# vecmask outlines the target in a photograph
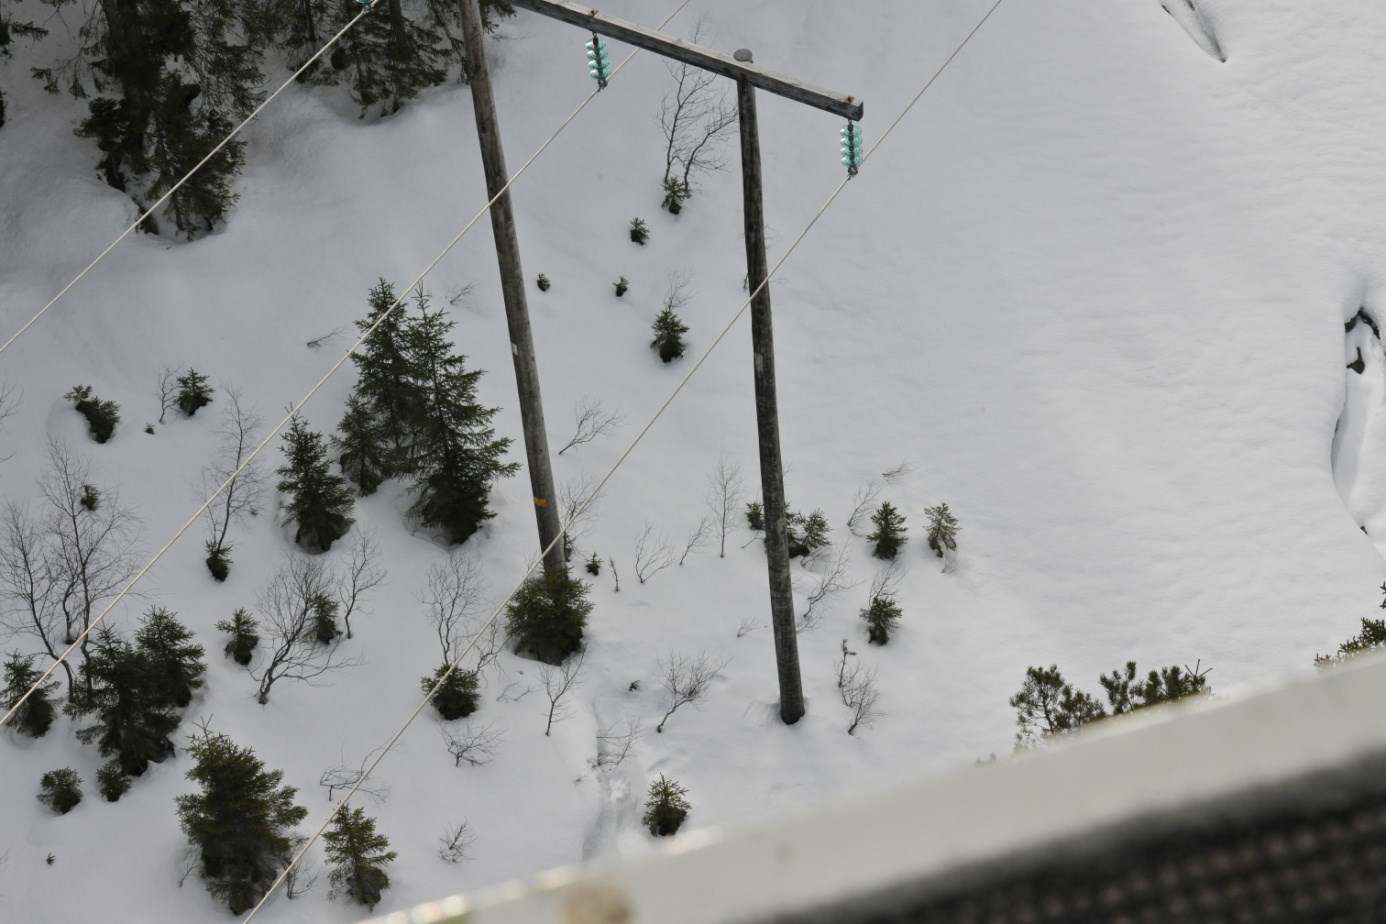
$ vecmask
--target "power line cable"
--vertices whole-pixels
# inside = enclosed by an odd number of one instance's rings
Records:
[[[449,666],[399,728],[364,769],[356,782],[324,820],[316,832],[306,841],[241,924],[248,924],[326,831],[335,816],[346,806],[429,703],[476,646],[481,637],[494,623],[532,574],[543,558],[595,500],[618,470],[737,323],[760,292],[779,271],[853,178],[850,174],[834,190],[762,281],[748,297],[598,483],[562,525],[558,535],[541,552],[459,655]],[[997,0],[963,41],[936,71],[863,156],[864,164],[911,111],[928,90],[991,17],[1005,0]]]
[[[305,72],[349,30],[362,18],[368,14],[380,0],[370,0],[360,11],[266,99],[262,102],[206,155],[158,199],[67,284],[44,306],[0,346],[0,355],[15,342],[91,270],[101,262],[115,247],[135,230],[171,197],[195,174],[239,134],[241,130],[301,75]]]

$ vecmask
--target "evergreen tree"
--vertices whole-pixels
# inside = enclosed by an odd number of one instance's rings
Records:
[[[304,819],[308,811],[294,803],[296,788],[281,785],[283,771],[268,771],[250,749],[236,746],[226,735],[205,732],[193,740],[188,749],[196,764],[186,775],[200,786],[200,792],[176,797],[181,826],[199,855],[201,873],[212,895],[225,903],[233,914],[241,914],[257,902],[276,878],[278,870],[287,863],[293,845],[289,830]]]
[[[103,627],[80,669],[80,680],[69,696],[67,711],[74,716],[92,716],[95,724],[79,729],[76,736],[84,743],[95,742],[101,755],[114,758],[128,776],[141,776],[150,761],[161,762],[173,754],[174,748],[170,736],[180,723],[163,685],[167,680],[155,675],[146,656]]]
[[[248,665],[252,658],[252,654],[259,641],[257,620],[244,609],[238,608],[233,613],[232,619],[219,621],[215,627],[220,631],[229,633],[231,637],[224,648],[225,654],[241,665]]]
[[[943,558],[946,551],[955,551],[957,547],[956,535],[960,530],[956,517],[950,512],[947,504],[943,503],[935,507],[926,508],[925,512],[930,521],[928,532],[928,542],[930,549],[936,552],[937,557]]]
[[[205,563],[209,571],[216,581],[224,582],[229,575],[229,566],[233,561],[230,557],[231,547],[226,545],[219,545],[215,539],[205,541],[204,548],[207,553]]]
[[[763,508],[761,502],[749,502],[746,506],[746,514],[749,528],[754,531],[763,532],[765,528]]]
[[[656,836],[670,836],[677,832],[691,808],[686,796],[688,791],[676,781],[669,781],[661,774],[660,779],[651,784],[642,821],[651,833]]]
[[[476,383],[483,372],[464,368],[465,357],[454,353],[448,335],[455,323],[444,318],[442,312],[428,312],[426,296],[419,295],[420,316],[410,323],[407,333],[408,351],[420,383],[422,406],[416,426],[417,468],[411,512],[424,525],[442,529],[451,543],[463,542],[494,514],[488,507],[491,487],[497,477],[513,474],[519,466],[501,461],[511,440],[497,438],[490,421],[498,409],[482,407],[476,400]]]
[[[1340,664],[1359,654],[1379,649],[1386,646],[1386,620],[1377,620],[1361,618],[1361,631],[1341,644],[1334,655],[1315,655],[1315,665],[1322,668]],[[1383,584],[1383,591],[1386,591],[1386,584]],[[1382,608],[1386,608],[1385,602]]]
[[[369,496],[375,492],[384,479],[389,468],[380,428],[367,405],[357,390],[348,400],[346,413],[339,425],[340,436],[334,435],[332,439],[344,476],[356,484],[362,496]]]
[[[309,551],[327,551],[337,539],[344,535],[354,521],[350,515],[354,502],[341,477],[330,471],[324,440],[321,435],[308,429],[301,419],[295,416],[284,435],[285,465],[276,471],[282,478],[278,485],[278,490],[291,496],[286,508],[289,516],[296,524],[295,541]]]
[[[1066,733],[1106,715],[1104,706],[1088,694],[1077,690],[1063,678],[1055,664],[1048,669],[1029,667],[1021,691],[1010,698],[1009,704],[1017,710],[1017,723],[1020,729],[1016,737],[1018,749],[1032,747],[1043,738]]]
[[[509,636],[516,641],[516,649],[548,664],[559,664],[580,648],[587,617],[594,606],[587,598],[588,586],[573,577],[565,569],[551,569],[528,579],[515,594],[507,608]]]
[[[51,681],[37,687],[12,719],[13,726],[20,731],[35,738],[42,737],[50,728],[55,715],[55,708],[50,697],[58,682]],[[4,689],[0,696],[0,713],[7,713],[41,677],[42,672],[34,667],[35,656],[26,656],[16,651],[11,653],[3,668]]]
[[[866,539],[874,544],[873,555],[883,559],[894,559],[906,540],[904,527],[905,519],[889,502],[883,502],[871,519],[876,528]]]
[[[382,279],[369,293],[370,314],[355,324],[363,333],[375,328],[352,358],[358,370],[358,381],[351,399],[364,407],[371,426],[347,421],[352,415],[351,405],[339,428],[346,439],[354,439],[363,459],[377,460],[381,478],[413,472],[414,445],[413,430],[422,414],[415,365],[409,354],[402,307],[390,312],[397,299],[391,284]],[[362,460],[343,460],[343,468],[350,474],[356,471]],[[364,495],[368,493],[364,482],[358,481]]]
[[[120,419],[118,405],[113,401],[100,399],[94,396],[92,387],[84,385],[78,385],[65,395],[66,399],[73,402],[75,409],[87,419],[90,433],[94,441],[100,444],[106,443],[113,434],[114,430]]]
[[[788,511],[786,517],[788,553],[790,557],[806,557],[828,544],[827,535],[830,529],[825,516],[821,510],[815,510],[807,516],[794,511]]]
[[[329,877],[335,893],[342,893],[371,910],[379,901],[383,890],[389,887],[390,881],[383,867],[397,859],[397,854],[389,849],[389,839],[376,832],[374,819],[368,818],[361,808],[347,810],[344,806],[336,813],[332,826],[324,835],[325,854],[332,867]]]
[[[178,407],[185,415],[191,417],[201,408],[212,402],[213,388],[209,385],[207,376],[198,373],[190,368],[185,375],[179,376],[176,380],[178,387],[175,401]]]
[[[479,677],[476,671],[457,669],[452,672],[433,696],[432,703],[444,720],[453,720],[467,717],[478,709],[478,698]],[[432,676],[426,676],[421,679],[421,689],[426,693],[432,690],[449,668],[445,663],[437,669]]]
[[[342,633],[336,619],[339,609],[339,603],[325,593],[315,593],[308,602],[311,609],[311,623],[314,639],[320,644],[330,644]]]
[[[180,708],[188,706],[194,691],[202,687],[206,669],[203,646],[192,643],[192,633],[175,618],[175,614],[162,607],[153,607],[146,614],[135,637],[138,652],[145,660],[148,671],[148,682],[152,693],[164,702]]]
[[[97,789],[108,802],[116,802],[131,786],[131,779],[123,770],[117,760],[112,760],[103,766],[97,773]]]
[[[861,616],[868,624],[868,641],[875,644],[884,645],[888,643],[891,632],[897,628],[902,615],[900,608],[893,598],[884,594],[873,597],[868,608],[861,611]]]
[[[1136,680],[1136,661],[1127,661],[1124,670],[1115,670],[1110,674],[1101,676],[1098,681],[1104,690],[1113,715],[1118,715],[1208,691],[1206,672],[1191,672],[1177,666],[1172,666],[1150,671],[1144,680]]]
[[[666,364],[684,355],[685,347],[682,337],[689,331],[671,307],[665,307],[656,318],[653,325],[654,337],[650,346],[657,350],[660,358]]]
[[[44,773],[40,781],[40,792],[37,797],[39,801],[59,814],[65,814],[82,801],[81,780],[77,772],[70,767]]]

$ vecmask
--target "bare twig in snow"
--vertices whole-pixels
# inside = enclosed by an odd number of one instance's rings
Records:
[[[880,490],[879,486],[874,480],[867,485],[857,490],[853,499],[853,509],[847,521],[849,532],[859,538],[865,538],[871,531],[871,516],[876,507]]]
[[[563,698],[576,686],[582,683],[581,674],[585,657],[585,648],[556,667],[548,665],[541,666],[541,674],[544,690],[550,702],[550,707],[548,711],[545,735],[549,736],[554,719],[560,720],[566,716],[566,708],[562,704]]]
[[[448,751],[454,758],[455,766],[460,766],[464,761],[473,766],[481,766],[489,762],[493,757],[502,733],[494,728],[494,722],[483,726],[468,725],[456,731],[442,725],[442,732],[446,741]]]
[[[678,565],[682,566],[687,557],[694,551],[702,548],[710,539],[709,533],[714,525],[712,519],[707,516],[703,516],[689,533],[686,539],[685,547],[678,561]]]
[[[655,730],[660,734],[669,718],[682,706],[701,702],[705,697],[712,682],[719,678],[728,661],[717,661],[705,652],[694,657],[672,653],[659,661],[664,679],[664,688],[668,698],[668,709]]]
[[[576,430],[573,436],[559,451],[559,455],[574,446],[586,444],[601,436],[618,429],[624,422],[623,416],[618,413],[608,412],[600,401],[589,397],[584,397],[574,407],[574,415]]]
[[[463,819],[460,823],[446,827],[439,839],[440,843],[439,856],[446,862],[455,864],[470,858],[467,851],[477,841],[477,836],[470,831],[468,820]]]
[[[652,524],[646,523],[643,531],[635,542],[635,572],[640,583],[644,585],[650,577],[674,563],[673,550],[666,535],[654,536]]]
[[[719,539],[719,557],[725,558],[726,538],[740,512],[743,486],[739,467],[728,462],[723,456],[709,479],[709,492],[705,497],[705,504],[718,531]]]

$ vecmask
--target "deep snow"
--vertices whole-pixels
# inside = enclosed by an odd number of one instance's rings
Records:
[[[1371,3],[1298,4],[1205,0],[1198,7],[1229,60],[1214,60],[1153,0],[1120,4],[1007,2],[883,147],[774,280],[787,495],[801,509],[823,508],[852,557],[852,588],[800,645],[809,715],[792,729],[777,723],[770,631],[736,632],[767,614],[762,551],[740,530],[723,561],[707,550],[639,585],[631,568],[633,542],[647,521],[677,543],[699,518],[707,477],[723,454],[756,483],[748,330],[743,321],[613,480],[578,554],[616,558],[622,587],[596,579],[585,684],[549,738],[534,664],[508,656],[474,719],[505,730],[493,764],[454,769],[431,715],[420,719],[380,768],[390,799],[367,807],[400,855],[381,911],[580,859],[646,850],[638,804],[661,772],[689,786],[695,825],[732,824],[816,805],[1010,749],[1013,717],[1006,704],[1028,665],[1056,663],[1083,687],[1123,661],[1211,665],[1214,688],[1305,670],[1374,611],[1384,567],[1369,531],[1384,517],[1381,356],[1360,376],[1344,367],[1344,322],[1362,307],[1380,317],[1386,235],[1381,102],[1386,11]],[[339,357],[377,277],[408,282],[485,201],[467,90],[446,86],[379,124],[363,124],[332,91],[290,89],[252,127],[240,202],[224,230],[193,245],[143,237],[127,241],[0,360],[0,377],[23,393],[0,438],[17,451],[0,469],[4,499],[30,498],[51,436],[89,456],[100,481],[140,512],[150,553],[194,510],[221,403],[144,435],[161,366],[194,365],[275,419]],[[529,291],[553,443],[566,441],[572,404],[592,395],[627,417],[624,430],[555,459],[559,482],[602,474],[683,373],[648,350],[649,327],[671,271],[693,274],[690,351],[700,351],[744,298],[736,151],[677,220],[659,210],[659,101],[671,84],[659,61],[639,56],[514,188],[526,274],[547,273],[554,288]],[[358,504],[358,524],[375,530],[390,574],[350,644],[367,663],[321,687],[282,684],[263,708],[211,625],[253,600],[289,548],[272,507],[233,532],[234,574],[218,587],[203,569],[200,527],[171,550],[115,620],[127,628],[150,600],[174,608],[209,650],[209,686],[188,711],[284,770],[317,827],[330,807],[317,776],[382,744],[417,703],[417,681],[439,658],[419,595],[442,548],[401,521],[406,498],[391,489]],[[194,879],[178,890],[186,853],[171,799],[190,788],[185,755],[151,769],[116,806],[100,802],[89,786],[100,761],[63,720],[40,742],[2,733],[0,916],[21,921],[227,919]],[[753,48],[757,62],[866,99],[868,147],[991,4],[986,1],[697,0],[668,29],[686,35],[701,14],[708,45]],[[69,133],[78,105],[40,92],[22,55],[0,63],[10,115],[0,134],[0,332],[8,336],[134,217],[132,204],[93,175],[94,151]],[[517,167],[589,91],[578,32],[520,12],[491,47],[508,160]],[[836,118],[761,95],[772,262],[840,181]],[[484,221],[425,282],[439,305],[458,293],[456,334],[506,435],[520,436],[488,224]],[[877,563],[844,526],[855,491],[874,480],[909,519],[902,631],[884,650],[868,646],[857,613]],[[470,542],[496,599],[516,581],[534,548],[525,477],[500,484],[495,523]],[[658,656],[704,650],[732,660],[706,705],[679,712],[659,736]],[[886,717],[849,738],[832,668],[842,637],[880,673]],[[122,404],[124,421],[110,445],[95,446],[61,395],[80,381]],[[963,523],[958,569],[944,575],[922,541],[923,507],[947,501]],[[87,802],[55,819],[32,798],[42,771],[72,765],[89,781]],[[305,897],[267,907],[264,921],[351,921],[362,909],[326,899],[326,877]],[[631,716],[647,731],[617,774],[593,771],[596,729]],[[435,856],[441,826],[465,817],[478,837],[471,860],[450,867]],[[352,379],[339,375],[304,411],[314,427],[333,427]],[[653,25],[675,4],[613,0],[603,11]],[[638,214],[651,224],[649,247],[631,245],[625,227]],[[316,351],[304,343],[339,328],[343,333]],[[622,274],[633,284],[618,302],[610,286]]]

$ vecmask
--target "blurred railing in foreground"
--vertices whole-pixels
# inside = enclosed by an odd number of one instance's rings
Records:
[[[1097,723],[1062,744],[912,785],[807,816],[731,832],[708,828],[678,837],[657,852],[628,862],[556,870],[529,881],[446,899],[376,919],[373,924],[726,924],[733,922],[995,924],[1030,922],[1373,922],[1386,920],[1386,660],[1365,657],[1347,666],[1273,689],[1246,691]]]

